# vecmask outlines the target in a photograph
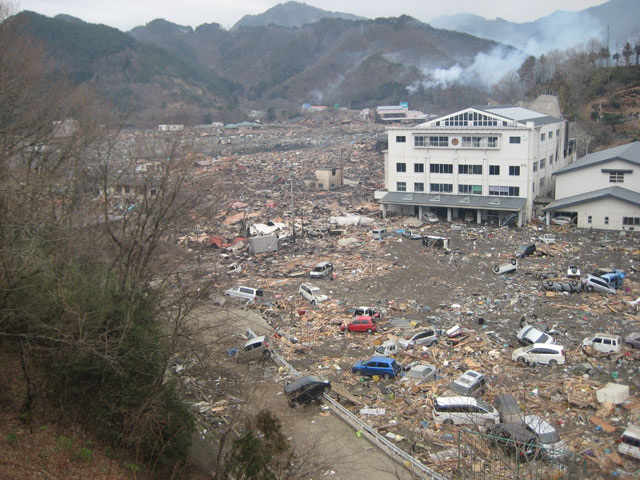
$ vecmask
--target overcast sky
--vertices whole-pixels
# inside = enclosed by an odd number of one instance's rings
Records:
[[[156,18],[163,18],[171,22],[194,27],[206,23],[218,23],[225,28],[230,28],[246,14],[259,14],[284,1],[268,0],[0,0],[0,2],[17,5],[16,11],[29,10],[49,16],[65,13],[91,23],[101,23],[126,31],[136,26],[143,25]],[[591,6],[602,4],[607,0],[331,0],[311,0],[302,2],[325,10],[356,14],[367,18],[386,17],[395,17],[406,14],[425,22],[444,14],[472,13],[491,19],[498,17],[520,23],[534,20],[558,10],[581,10]]]

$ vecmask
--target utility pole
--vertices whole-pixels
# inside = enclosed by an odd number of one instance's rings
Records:
[[[292,233],[293,243],[296,243],[295,221],[294,209],[293,194],[293,175],[290,179],[290,193],[291,207],[292,229]]]

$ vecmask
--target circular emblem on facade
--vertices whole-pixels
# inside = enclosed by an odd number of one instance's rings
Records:
[[[459,140],[457,138],[453,138],[451,141],[452,145],[457,146],[459,142]]]

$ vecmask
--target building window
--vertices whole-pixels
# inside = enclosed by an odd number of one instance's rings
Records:
[[[521,137],[515,136],[510,136],[509,139],[509,143],[512,144],[520,144],[521,142]]]
[[[549,131],[551,132],[548,132],[548,137],[550,141],[553,137],[553,131]]]
[[[465,174],[482,175],[482,165],[459,165],[458,172],[460,174]]]
[[[518,166],[509,166],[509,175],[512,176],[520,176],[520,167]]]
[[[489,175],[500,175],[500,166],[498,165],[490,165],[489,168]]]
[[[430,192],[435,193],[451,193],[453,190],[453,185],[451,184],[437,184],[431,183],[430,186]]]
[[[489,186],[489,195],[496,196],[519,196],[519,187],[501,186]]]
[[[604,224],[607,225],[609,224],[609,218],[610,217],[606,216],[604,218]]]
[[[464,148],[497,148],[497,137],[479,137],[463,136],[461,146]]]
[[[430,164],[430,173],[443,174],[452,174],[453,172],[453,165],[451,164]]]
[[[424,192],[424,183],[414,183],[414,191],[417,192]]]
[[[406,191],[406,182],[397,182],[397,191]]]
[[[552,165],[553,161],[553,156],[552,154],[549,158],[549,165]]]
[[[609,177],[609,182],[612,183],[624,183],[624,173],[618,172],[610,172]]]
[[[459,184],[458,187],[458,193],[461,194],[465,194],[482,195],[482,186],[480,185],[467,185]]]
[[[540,139],[541,141],[545,141],[545,133],[541,133]]]
[[[559,137],[560,133],[560,131],[558,128],[556,131],[556,137]]]
[[[540,162],[540,168],[541,170],[545,168],[545,159],[541,159]]]
[[[448,137],[446,136],[430,136],[429,139],[429,146],[432,147],[447,147],[449,146]]]
[[[622,220],[622,224],[626,226],[636,226],[640,225],[640,217],[623,217]]]
[[[498,137],[488,137],[487,140],[488,140],[487,145],[488,143],[488,148],[497,148],[497,141]]]
[[[414,173],[424,173],[424,164],[418,163],[420,164],[414,164]]]
[[[402,173],[406,172],[406,163],[396,163],[396,172],[401,173]]]
[[[543,176],[539,181],[539,186],[541,190],[544,186],[545,182],[545,178]]]
[[[415,136],[414,139],[414,147],[424,147],[427,145],[426,142],[427,137],[425,136]]]
[[[396,136],[396,143],[406,143],[406,136]]]
[[[536,172],[537,170],[537,162],[533,162],[533,172]]]
[[[590,224],[592,223],[592,216],[588,216],[587,223]]]

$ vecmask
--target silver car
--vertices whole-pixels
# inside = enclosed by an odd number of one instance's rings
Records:
[[[582,279],[582,283],[585,291],[590,292],[598,292],[603,293],[616,294],[616,290],[608,285],[610,284],[605,280],[599,277],[592,275],[588,274]]]
[[[548,458],[553,460],[563,458],[569,454],[568,446],[566,442],[561,439],[556,429],[540,416],[536,415],[525,415],[523,421],[526,428],[538,437],[540,448],[544,451],[544,455]]]
[[[525,325],[517,334],[516,336],[519,342],[524,345],[530,345],[536,343],[547,344],[555,344],[555,339],[549,335],[534,327],[533,326]]]
[[[404,376],[401,382],[408,382],[420,385],[436,378],[438,371],[436,367],[432,365],[426,364],[419,364],[413,366]]]
[[[430,346],[437,345],[438,341],[438,332],[432,328],[414,334],[408,338],[403,339],[398,342],[402,349],[406,349],[410,347],[416,345],[423,346]]]

